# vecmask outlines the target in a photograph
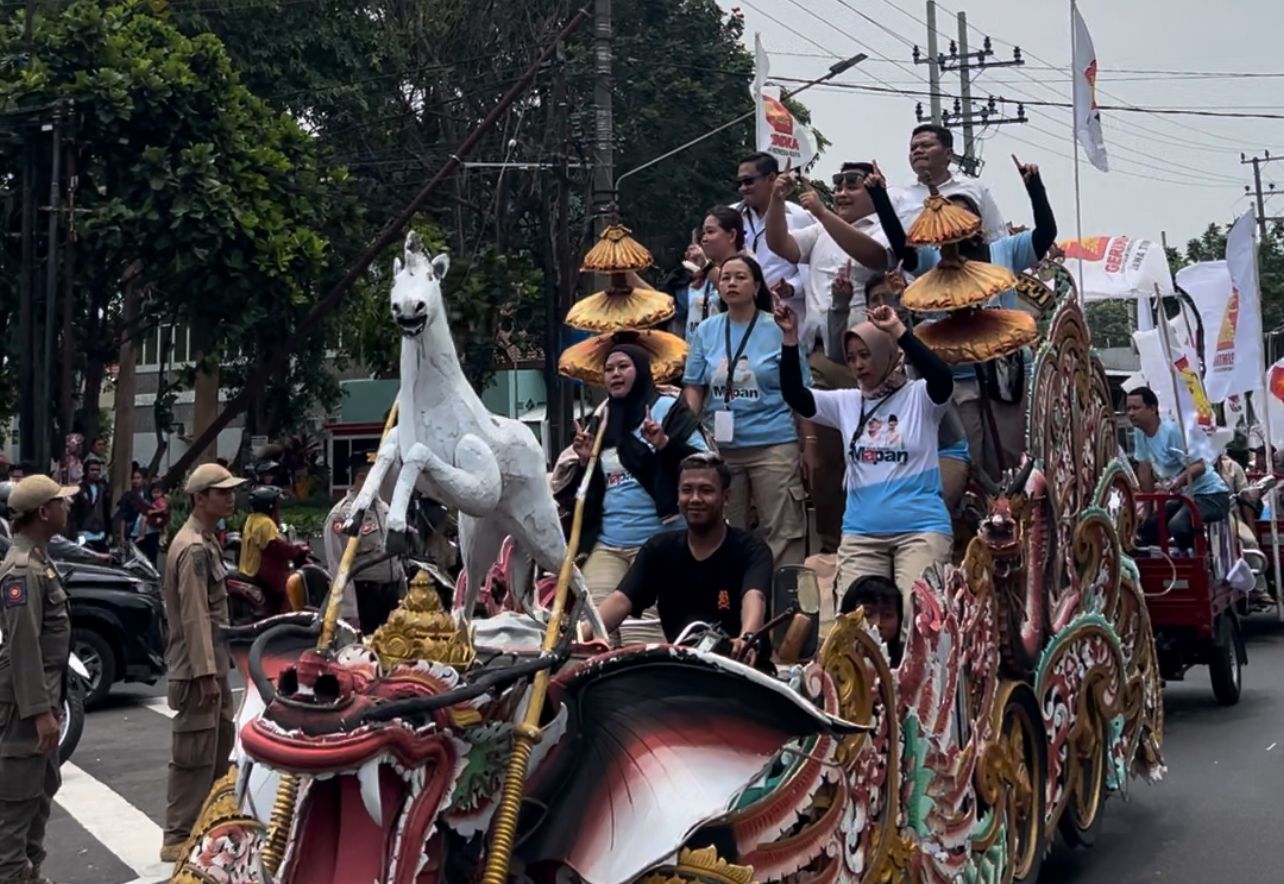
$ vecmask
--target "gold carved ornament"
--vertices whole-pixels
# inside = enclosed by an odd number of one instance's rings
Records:
[[[685,848],[680,851],[676,865],[662,867],[640,879],[638,884],[752,884],[754,877],[753,868],[746,866],[734,865],[719,857],[715,848],[711,846],[695,850]]]
[[[441,604],[441,600],[426,571],[420,570],[411,581],[408,593],[384,624],[379,627],[369,640],[369,645],[379,658],[386,671],[398,664],[425,660],[450,666],[461,672],[473,664],[476,654],[467,629],[457,623]]]

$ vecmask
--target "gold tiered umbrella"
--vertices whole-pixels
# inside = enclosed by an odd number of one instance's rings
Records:
[[[957,246],[944,246],[942,258],[937,267],[922,276],[909,286],[902,297],[902,303],[906,308],[919,312],[951,311],[982,304],[1002,292],[1013,288],[1017,282],[1016,276],[1008,269],[997,265],[964,259],[957,255]]]
[[[902,297],[902,305],[917,312],[949,312],[951,316],[920,327],[915,331],[921,339],[948,363],[983,362],[1017,351],[1037,339],[1037,328],[1033,317],[1019,310],[999,309],[981,309],[981,305],[1017,284],[1017,277],[1010,270],[990,263],[966,259],[959,254],[958,243],[976,236],[981,230],[981,219],[975,214],[946,200],[932,187],[922,212],[907,232],[907,242],[913,246],[934,245],[941,249],[941,257],[937,266],[911,284]]]
[[[630,343],[642,347],[650,354],[652,377],[657,384],[675,380],[681,375],[688,350],[686,342],[672,334],[657,330],[622,330],[600,335],[567,348],[560,356],[558,366],[559,374],[587,383],[600,386],[604,385],[604,365],[611,348],[618,343]]]
[[[923,210],[911,225],[906,235],[907,243],[912,246],[943,245],[960,242],[974,237],[981,231],[982,219],[966,209],[952,203],[937,192],[935,186],[931,186],[929,196],[925,201]]]
[[[1034,317],[1022,310],[964,308],[939,321],[918,326],[915,330],[916,335],[945,361],[951,364],[983,362],[1014,352],[1034,342],[1039,337]]]
[[[599,240],[585,257],[581,268],[583,272],[605,273],[611,275],[608,288],[575,302],[564,320],[570,327],[585,331],[608,332],[649,327],[670,319],[675,311],[673,299],[665,293],[629,285],[628,274],[651,266],[652,257],[645,247],[632,238],[628,229],[613,223],[604,230]]]

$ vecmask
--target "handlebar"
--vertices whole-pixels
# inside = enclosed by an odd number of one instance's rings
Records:
[[[1202,558],[1208,554],[1205,525],[1193,498],[1186,494],[1166,492],[1142,492],[1135,495],[1138,502],[1164,504],[1156,507],[1156,522],[1159,544],[1162,549],[1168,549],[1171,539],[1168,530],[1168,520],[1167,503],[1171,501],[1180,501],[1189,511],[1196,555]]]

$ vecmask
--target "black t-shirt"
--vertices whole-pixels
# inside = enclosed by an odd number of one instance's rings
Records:
[[[696,621],[720,624],[729,636],[736,637],[741,633],[741,600],[748,590],[758,590],[766,597],[771,589],[773,559],[769,548],[764,542],[745,530],[728,527],[723,543],[712,555],[701,561],[696,560],[689,549],[686,530],[667,532],[652,537],[643,547],[618,588],[633,602],[633,616],[640,616],[645,609],[653,605],[657,607],[666,638],[672,642],[689,623]]]

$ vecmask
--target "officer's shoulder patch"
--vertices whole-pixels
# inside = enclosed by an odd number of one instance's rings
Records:
[[[5,608],[17,607],[26,604],[27,598],[26,578],[21,576],[11,576],[4,579],[0,586],[0,597]]]

